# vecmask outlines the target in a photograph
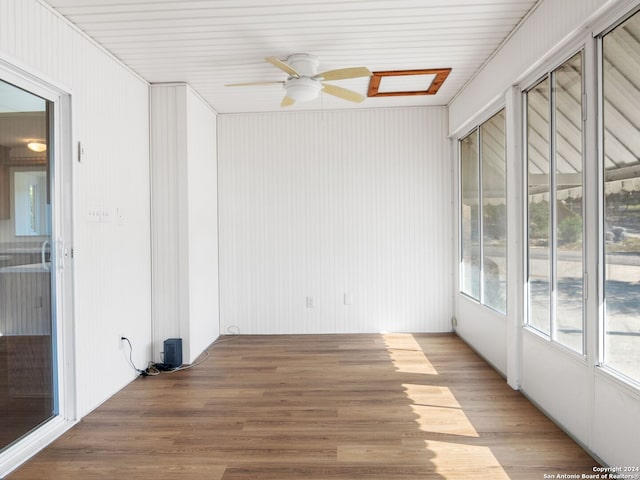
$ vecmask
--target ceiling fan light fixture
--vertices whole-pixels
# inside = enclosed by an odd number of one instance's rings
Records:
[[[35,152],[40,153],[46,151],[47,147],[45,143],[37,141],[32,141],[28,143],[27,144],[27,148]]]
[[[286,91],[286,95],[297,102],[308,101],[317,98],[322,88],[322,84],[318,81],[307,77],[301,77],[299,78],[291,78],[286,81],[284,86]]]

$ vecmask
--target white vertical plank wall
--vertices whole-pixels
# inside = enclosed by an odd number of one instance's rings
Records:
[[[134,346],[133,359],[141,366],[150,354],[150,241],[148,85],[57,14],[36,0],[1,0],[0,5],[0,54],[8,62],[28,70],[42,79],[68,89],[71,94],[73,112],[73,144],[81,140],[86,153],[82,162],[73,162],[74,260],[77,403],[78,415],[83,416],[134,378],[134,373],[127,360],[128,351],[120,340],[121,335],[129,336]],[[108,213],[101,222],[88,222],[89,209],[98,209]]]
[[[453,260],[451,170],[445,108],[404,108],[363,111],[224,115],[218,117],[221,331],[263,334],[404,331],[449,331],[452,308],[451,280]]]
[[[190,324],[189,335],[190,357],[184,360],[191,362],[219,336],[219,302],[218,231],[217,150],[217,119],[215,113],[191,88],[187,88],[187,129],[188,167],[187,177],[188,187],[186,192],[188,204],[188,241],[190,286],[189,291]]]
[[[186,220],[186,210],[185,199],[180,197],[186,177],[180,167],[186,160],[187,150],[185,138],[186,85],[151,85],[150,90],[150,116],[151,190],[152,205],[151,212],[152,244],[152,310],[153,356],[155,361],[162,362],[163,339],[183,336],[188,324],[183,329],[180,320],[188,318],[188,303],[185,298],[188,281],[185,277],[188,267],[187,262],[180,262],[180,252],[187,253],[185,246],[188,231],[184,228],[179,228],[181,219]]]
[[[217,210],[216,114],[185,84],[151,85],[151,143],[152,223],[153,356],[156,361],[162,361],[163,341],[168,338],[182,338],[184,363],[191,363],[219,334],[218,285]]]

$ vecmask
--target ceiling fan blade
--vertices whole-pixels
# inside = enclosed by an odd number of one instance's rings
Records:
[[[320,77],[324,80],[337,80],[372,76],[372,72],[368,68],[364,67],[352,67],[340,69],[331,70],[314,75],[318,78]]]
[[[364,101],[366,97],[354,91],[333,85],[323,83],[323,91],[331,95],[353,102],[360,103]]]
[[[281,103],[281,107],[285,107],[292,106],[295,102],[295,100],[290,97],[286,96],[285,96],[282,101]]]
[[[242,83],[226,84],[223,86],[227,87],[243,86],[264,85],[268,85],[275,84],[284,85],[284,81],[259,81],[255,82],[248,82]]]
[[[290,75],[298,78],[301,76],[296,70],[284,62],[279,59],[275,57],[266,57],[265,60],[280,69],[284,71]]]

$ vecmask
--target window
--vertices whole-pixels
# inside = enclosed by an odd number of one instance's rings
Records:
[[[601,58],[602,86],[601,106],[603,131],[604,205],[604,296],[605,302],[603,363],[607,366],[636,381],[640,381],[640,13],[630,18],[603,37]]]
[[[528,275],[528,325],[558,342],[578,352],[583,353],[583,310],[583,125],[583,56],[581,51],[546,76],[526,93],[526,144],[528,191],[528,247],[527,251]]]
[[[506,260],[507,256],[506,231],[506,193],[505,120],[504,111],[501,111],[460,141],[461,215],[461,249],[460,288],[461,292],[479,301],[483,304],[501,313],[506,313]]]
[[[10,171],[10,177],[13,182],[13,193],[15,232],[16,237],[21,236],[39,236],[48,235],[50,231],[49,219],[47,217],[47,207],[46,203],[47,195],[47,173],[43,168],[36,169],[25,167],[17,167]]]
[[[461,263],[460,288],[462,292],[476,299],[480,300],[480,245],[479,186],[478,137],[478,131],[476,130],[460,142],[461,197]]]

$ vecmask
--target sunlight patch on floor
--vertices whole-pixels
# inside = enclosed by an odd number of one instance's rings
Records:
[[[420,430],[425,432],[473,437],[480,437],[474,428],[462,409],[458,409],[446,407],[439,407],[419,405],[414,404],[410,406],[416,418],[415,421],[419,426]]]
[[[402,443],[413,451],[420,445],[429,453],[427,454],[435,468],[435,473],[439,474],[443,479],[452,480],[475,478],[479,472],[483,472],[482,478],[490,478],[494,480],[509,480],[510,478],[492,452],[490,448],[485,446],[460,443],[425,440],[409,440]]]
[[[407,398],[411,400],[411,408],[422,431],[438,433],[478,437],[478,434],[465,414],[456,398],[448,388],[430,385],[402,384]]]
[[[449,388],[435,385],[403,384],[402,386],[407,397],[411,400],[413,404],[434,406],[437,407],[462,408]]]
[[[369,444],[356,444],[352,445],[338,445],[337,454],[337,458],[339,462],[375,464],[385,464],[430,465],[433,460],[434,454],[422,445],[418,444],[413,445]]]
[[[428,463],[434,466],[434,477],[443,479],[452,480],[473,478],[480,470],[484,473],[484,478],[501,479],[510,479],[489,447],[479,444],[480,436],[467,416],[459,402],[449,388],[438,384],[438,373],[414,336],[410,334],[384,334],[384,340],[388,354],[396,371],[403,374],[417,374],[415,381],[401,384],[406,396],[415,421],[425,438],[403,438],[400,445],[394,448],[371,445],[358,445],[344,446],[338,449],[339,460],[348,461],[357,458],[362,462],[364,458],[373,463],[377,461],[399,461],[409,464],[416,463],[423,464]],[[432,435],[439,441],[423,439]]]
[[[394,366],[398,372],[407,373],[415,373],[437,375],[437,371],[430,362],[415,339],[412,334],[384,334],[384,340],[388,354]]]

